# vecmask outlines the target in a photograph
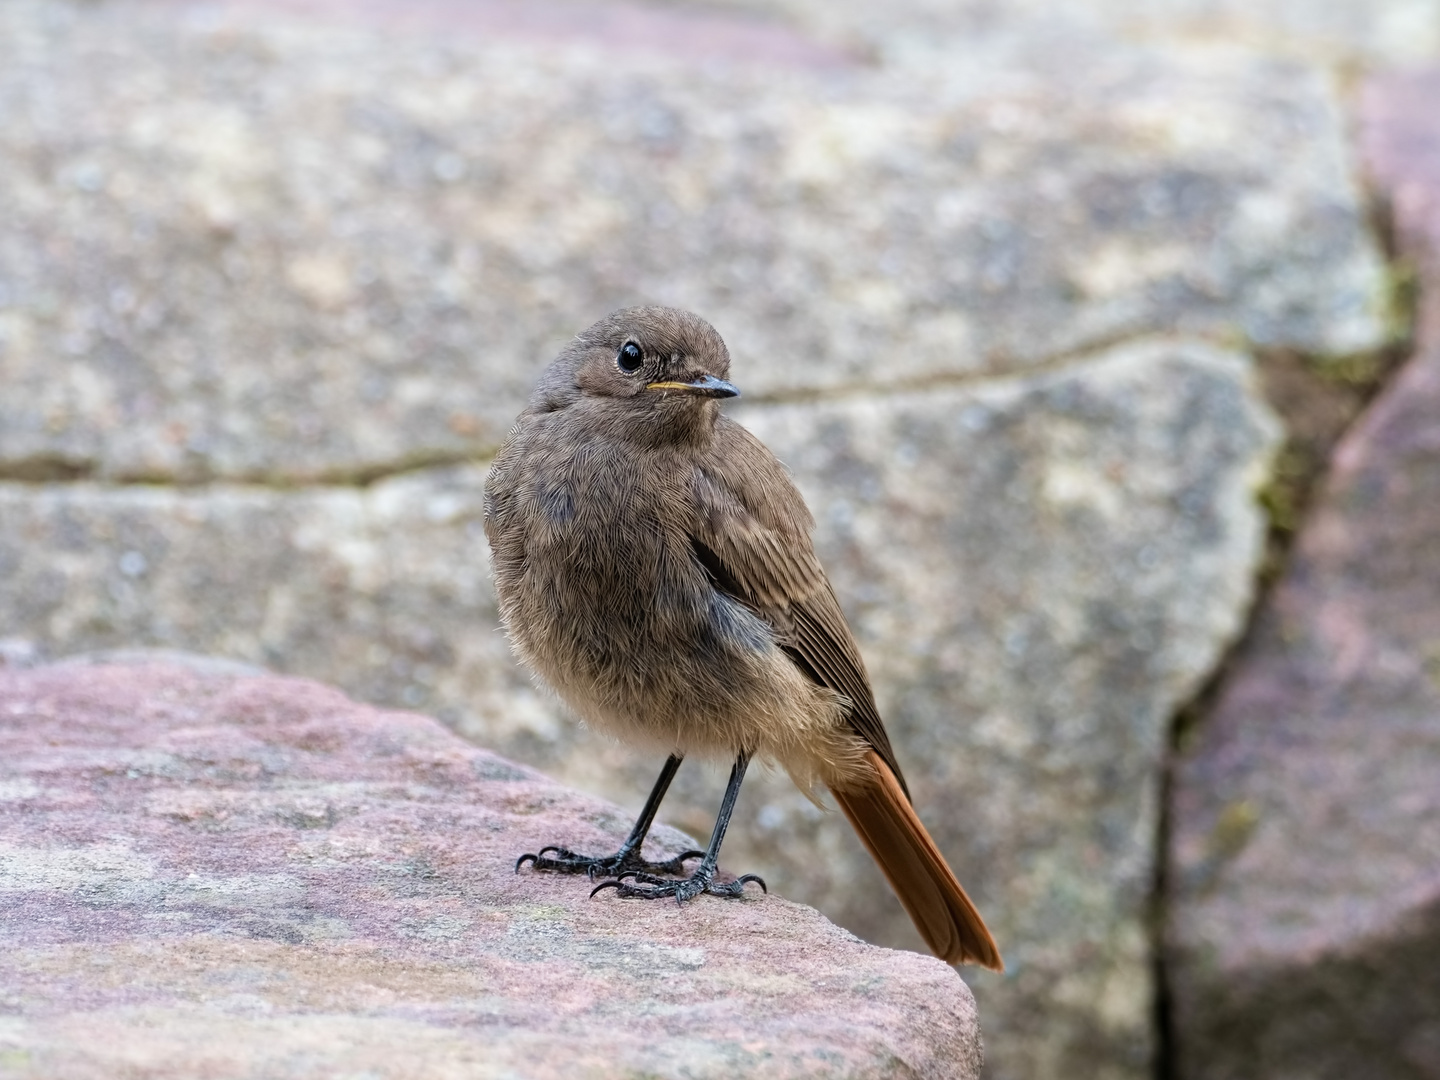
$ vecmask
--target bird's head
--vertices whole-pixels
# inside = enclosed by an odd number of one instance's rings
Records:
[[[634,307],[613,312],[577,336],[559,355],[536,386],[530,406],[534,412],[552,412],[586,400],[604,399],[599,406],[612,416],[651,426],[693,427],[700,419],[714,416],[716,400],[739,396],[739,390],[727,380],[730,358],[723,339],[708,322],[686,311],[661,307]]]

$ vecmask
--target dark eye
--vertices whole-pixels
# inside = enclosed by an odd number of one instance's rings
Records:
[[[627,342],[618,352],[616,360],[617,365],[623,372],[632,373],[640,369],[643,362],[643,353],[640,347],[633,342]]]

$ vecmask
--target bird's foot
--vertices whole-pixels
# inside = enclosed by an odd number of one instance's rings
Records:
[[[755,882],[768,894],[766,884],[758,875],[748,874],[730,881],[718,882],[714,880],[715,870],[702,865],[692,876],[678,880],[662,878],[643,872],[628,870],[617,875],[615,880],[605,881],[592,890],[591,897],[608,888],[614,888],[618,896],[625,898],[654,899],[672,897],[680,904],[704,893],[731,898],[743,897],[745,883]]]
[[[631,874],[639,874],[650,878],[665,875],[676,877],[686,875],[685,860],[702,857],[704,852],[691,849],[663,862],[653,862],[645,859],[638,851],[626,852],[622,851],[610,856],[593,857],[582,855],[561,847],[551,845],[543,848],[537,853],[526,853],[518,858],[515,868],[517,873],[528,861],[535,870],[586,875],[593,880],[600,877],[615,878]]]

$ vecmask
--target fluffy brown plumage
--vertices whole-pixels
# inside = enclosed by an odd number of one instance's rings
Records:
[[[983,922],[914,813],[856,645],[810,540],[813,519],[783,467],[754,436],[719,411],[716,397],[730,396],[728,351],[713,327],[693,314],[661,307],[618,310],[579,335],[546,371],[497,457],[486,484],[486,522],[502,616],[517,653],[572,707],[597,729],[673,755],[740,756],[736,789],[748,756],[759,755],[780,764],[807,793],[821,782],[831,789],[937,956],[1000,968],[1001,958]],[[711,867],[725,823],[712,841]]]

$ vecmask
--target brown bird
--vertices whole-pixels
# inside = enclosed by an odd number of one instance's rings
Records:
[[[615,888],[623,897],[739,896],[755,875],[716,882],[718,854],[748,763],[756,754],[782,766],[806,794],[827,785],[883,871],[929,946],[941,959],[1003,969],[999,951],[979,914],[916,815],[874,698],[858,648],[811,543],[812,517],[782,465],[752,434],[720,412],[717,401],[740,393],[729,381],[729,353],[719,334],[700,317],[678,310],[647,306],[614,312],[574,339],[545,372],[495,460],[486,482],[485,524],[504,624],[519,656],[595,729],[670,755],[626,843],[612,856],[588,857],[558,846],[521,856],[516,865],[611,878],[594,889]],[[683,756],[694,753],[735,761],[709,846],[658,864],[642,858],[641,846]],[[702,862],[686,877],[684,862],[698,856]]]

